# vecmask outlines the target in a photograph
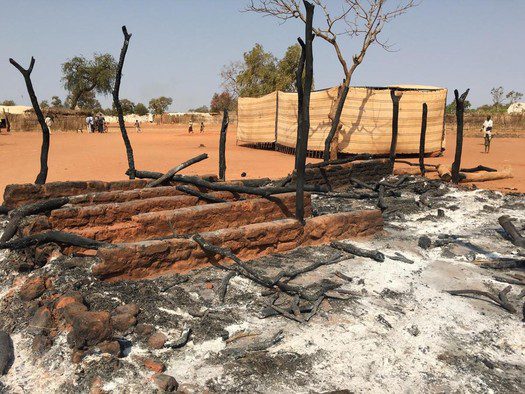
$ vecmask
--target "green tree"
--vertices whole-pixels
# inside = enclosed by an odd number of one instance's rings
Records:
[[[215,93],[212,98],[210,106],[211,112],[220,112],[225,109],[229,110],[233,110],[236,106],[236,101],[230,93],[226,92],[219,93]]]
[[[445,111],[448,114],[455,114],[456,109],[456,105],[455,100],[446,106]],[[465,110],[469,110],[471,107],[472,106],[470,101],[466,100],[465,100],[464,104],[464,108]]]
[[[206,106],[204,105],[193,109],[189,109],[188,112],[203,113],[209,113],[210,111],[210,109]]]
[[[62,71],[63,75],[62,80],[64,88],[69,92],[69,108],[74,109],[82,98],[89,93],[94,92],[102,94],[109,94],[112,90],[115,77],[117,64],[111,54],[99,54],[95,53],[92,59],[87,59],[83,56],[76,56],[62,64]]]
[[[248,97],[257,97],[278,90],[289,92],[295,91],[295,75],[301,52],[301,47],[297,44],[289,47],[281,60],[277,59],[273,54],[266,52],[260,44],[255,44],[253,48],[249,51],[244,53],[242,62],[233,62],[223,68],[221,72],[222,86],[234,99],[239,96]]]
[[[51,101],[51,106],[55,108],[63,107],[63,104],[61,99],[57,96],[52,96]]]
[[[123,115],[127,115],[132,114],[134,113],[135,105],[131,100],[127,99],[120,99],[120,103],[122,108]],[[114,104],[113,105],[113,111],[116,112],[116,110]]]
[[[296,72],[300,58],[301,54],[301,48],[299,44],[294,45],[289,47],[285,53],[284,57],[277,63],[276,90],[287,92],[296,92]]]
[[[16,105],[15,101],[11,100],[4,100],[4,101],[0,103],[0,105],[7,106],[14,106]]]
[[[273,54],[264,51],[264,49],[260,44],[256,44],[249,52],[244,53],[244,66],[242,71],[237,75],[236,80],[238,87],[239,95],[244,97],[253,97],[267,94],[275,90],[277,79],[277,69],[276,64],[277,60]]]
[[[79,108],[85,110],[94,111],[100,111],[102,108],[100,102],[96,99],[95,92],[91,91],[85,93],[77,100],[77,104],[74,107],[71,105],[72,99],[70,95],[67,96],[64,103],[66,107],[73,108]]]
[[[149,107],[152,112],[157,115],[162,115],[172,103],[172,98],[163,96],[149,100]]]
[[[137,103],[134,108],[134,112],[136,115],[143,116],[147,114],[149,112],[147,107],[142,103]]]
[[[41,108],[49,108],[49,104],[47,100],[44,100],[39,103],[41,104],[39,104]]]

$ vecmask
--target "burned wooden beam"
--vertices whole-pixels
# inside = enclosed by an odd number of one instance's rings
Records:
[[[464,110],[464,106],[466,98],[469,92],[468,88],[460,97],[458,90],[454,90],[456,109],[456,121],[457,125],[456,142],[456,148],[454,161],[452,165],[451,172],[451,178],[453,183],[459,183],[461,179],[460,174],[461,158],[462,154],[463,136]]]
[[[421,175],[425,176],[425,166],[424,162],[425,150],[425,143],[427,124],[427,118],[428,108],[426,103],[423,103],[422,110],[422,120],[420,137],[419,154],[419,163]]]
[[[357,256],[370,258],[378,262],[384,262],[385,258],[384,254],[376,250],[371,250],[363,249],[351,244],[335,241],[329,245],[334,248]]]
[[[504,215],[498,218],[499,223],[506,233],[514,245],[525,249],[525,238],[521,235],[512,222],[513,219],[507,215]]]
[[[37,202],[31,204],[27,204],[15,209],[10,212],[10,219],[4,230],[3,234],[0,238],[0,243],[4,243],[10,240],[17,232],[20,222],[24,217],[41,213],[48,212],[61,207],[69,202],[69,197],[61,197],[59,198],[54,198]]]
[[[304,223],[304,198],[305,170],[310,122],[309,108],[310,106],[310,97],[313,80],[313,55],[312,44],[314,36],[313,31],[313,25],[314,5],[305,0],[303,2],[306,9],[305,34],[305,39],[304,43],[300,38],[298,40],[301,46],[301,56],[296,74],[296,83],[298,95],[298,125],[296,149],[296,162],[295,168],[297,176],[296,185],[296,219]],[[304,70],[304,84],[303,81],[303,68]]]
[[[98,249],[104,247],[104,248],[115,247],[114,245],[107,243],[84,237],[74,234],[58,231],[51,231],[37,234],[19,238],[5,243],[0,243],[0,249],[19,250],[29,247],[49,243],[55,243],[79,247],[86,249]]]
[[[227,131],[229,123],[229,119],[228,110],[224,108],[222,123],[220,132],[219,149],[219,179],[223,181],[225,180],[226,168],[226,159],[225,155],[226,143],[226,139]]]
[[[171,169],[159,178],[154,180],[146,185],[145,188],[157,187],[172,179],[174,175],[183,169],[208,158],[207,154],[203,153],[182,163],[175,167]]]
[[[200,199],[213,203],[220,203],[227,202],[227,200],[212,196],[206,193],[202,193],[194,189],[189,188],[184,186],[177,186],[176,189],[182,192],[199,198]]]
[[[506,310],[510,313],[516,313],[516,309],[509,303],[506,295],[510,292],[512,286],[508,286],[502,290],[496,295],[490,293],[486,291],[468,289],[456,290],[446,290],[446,292],[452,295],[457,296],[467,296],[467,297],[476,295],[487,298],[494,303],[502,308]]]
[[[392,132],[391,143],[389,152],[389,156],[392,170],[393,172],[394,167],[396,154],[398,134],[399,104],[401,97],[401,92],[397,92],[394,88],[390,92],[393,105],[392,126]]]
[[[33,87],[31,79],[31,74],[36,60],[32,57],[31,59],[29,68],[25,69],[14,60],[11,57],[9,60],[12,65],[20,71],[24,78],[26,86],[31,102],[39,123],[42,130],[42,142],[40,158],[40,171],[35,181],[35,184],[45,184],[48,172],[48,158],[50,142],[50,136],[49,129],[46,123]]]
[[[124,37],[124,42],[122,47],[118,64],[114,88],[112,93],[114,106],[117,112],[120,130],[125,145],[128,162],[128,169],[126,172],[130,179],[135,179],[135,167],[133,151],[126,129],[124,120],[122,107],[119,98],[119,92],[121,81],[123,65],[128,48],[130,39],[132,35],[128,34],[126,26],[122,26],[122,30]]]

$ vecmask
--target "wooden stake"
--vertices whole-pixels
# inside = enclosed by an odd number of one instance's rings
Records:
[[[220,134],[219,153],[219,179],[225,181],[226,167],[225,149],[226,143],[226,136],[229,123],[228,109],[224,109],[223,116]]]
[[[425,143],[427,123],[427,116],[428,108],[426,103],[423,103],[422,121],[421,128],[420,140],[419,153],[419,163],[421,174],[423,177],[425,174],[425,166],[424,162],[425,148]]]
[[[463,134],[464,103],[469,92],[468,88],[460,97],[457,89],[454,91],[456,107],[456,118],[457,124],[456,145],[455,158],[452,166],[451,171],[452,183],[458,183],[461,179],[460,174],[461,158],[462,154]]]
[[[121,50],[113,93],[113,102],[118,115],[119,125],[126,149],[128,164],[128,169],[126,173],[129,177],[129,179],[135,179],[135,168],[133,150],[126,129],[123,114],[122,107],[119,100],[119,92],[121,80],[123,66],[129,43],[131,36],[127,31],[126,26],[122,26],[122,30],[124,37],[124,42]]]
[[[302,49],[300,63],[296,75],[296,82],[298,93],[298,128],[296,150],[296,170],[297,174],[296,205],[296,219],[304,223],[304,196],[305,170],[309,131],[310,125],[309,109],[310,103],[310,96],[313,79],[313,53],[312,49],[313,33],[312,29],[314,10],[314,5],[305,0],[303,0],[306,9],[305,38],[306,43],[299,39]],[[303,67],[305,72],[304,87],[302,83]]]
[[[399,102],[402,96],[394,90],[391,90],[390,93],[393,104],[392,127],[392,134],[390,150],[390,155],[389,153],[391,167],[393,171],[396,154],[397,143],[398,135],[398,128],[399,106]]]

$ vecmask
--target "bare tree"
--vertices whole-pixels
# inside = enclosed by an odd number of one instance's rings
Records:
[[[332,119],[332,127],[325,141],[324,160],[328,162],[330,155],[330,145],[339,127],[340,119],[344,104],[354,71],[362,62],[369,47],[375,43],[388,50],[390,46],[387,41],[381,41],[377,38],[387,23],[416,5],[415,0],[341,0],[339,10],[335,13],[328,6],[328,0],[312,0],[323,12],[325,21],[324,25],[312,27],[314,35],[328,42],[333,48],[344,72],[343,89],[338,90],[337,107]],[[261,14],[273,16],[284,21],[295,18],[301,19],[306,24],[306,15],[301,11],[298,0],[251,0],[245,11],[261,13]],[[347,60],[344,56],[338,40],[345,37],[350,38],[362,37],[361,44],[356,53],[352,56],[351,60]],[[394,6],[388,7],[387,3],[394,3]]]
[[[28,69],[24,69],[21,65],[11,58],[9,60],[12,65],[20,71],[24,78],[29,96],[34,110],[42,130],[43,141],[42,141],[40,161],[40,171],[35,181],[36,184],[45,184],[47,178],[48,168],[48,157],[50,141],[50,136],[49,129],[45,121],[45,119],[40,107],[32,84],[31,77],[30,78],[36,60],[32,57]]]

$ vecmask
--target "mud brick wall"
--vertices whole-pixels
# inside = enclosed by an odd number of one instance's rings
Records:
[[[204,239],[213,244],[230,249],[242,259],[246,260],[270,254],[288,251],[300,246],[309,246],[325,244],[335,240],[372,235],[382,230],[383,220],[379,210],[367,210],[356,212],[347,212],[308,218],[304,227],[294,219],[285,219],[201,233]],[[177,272],[185,272],[217,262],[228,264],[232,262],[219,256],[211,256],[203,251],[194,240],[181,238],[121,244],[114,248],[101,248],[96,252],[101,261],[93,267],[93,273],[104,279],[114,280],[147,278]]]
[[[78,181],[56,182],[47,183],[43,185],[29,184],[17,184],[7,185],[4,192],[4,205],[10,209],[15,208],[21,205],[38,201],[38,200],[59,197],[72,196],[97,192],[130,190],[144,187],[148,181],[146,180],[124,180],[111,182],[97,181]]]
[[[350,185],[349,178],[356,178],[360,180],[371,182],[375,182],[391,174],[391,169],[389,161],[385,159],[375,159],[373,160],[359,161],[336,165],[331,165],[323,167],[307,167],[305,174],[306,183],[310,185],[326,185],[334,189]]]
[[[99,226],[75,228],[68,228],[67,231],[98,240],[114,243],[127,242],[173,236],[174,234],[183,235],[239,226],[273,220],[294,217],[295,201],[295,193],[288,193],[275,196],[270,199],[259,198],[233,202],[202,205],[165,211],[146,213],[133,216],[130,221],[115,223],[109,226],[103,225]],[[310,195],[305,193],[305,215],[310,216],[312,211]]]

